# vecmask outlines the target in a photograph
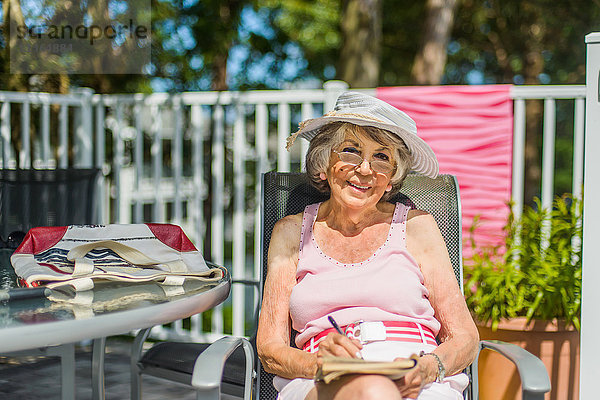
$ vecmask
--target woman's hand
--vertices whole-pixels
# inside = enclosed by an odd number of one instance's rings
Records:
[[[319,349],[317,353],[317,362],[318,366],[321,366],[323,362],[323,357],[327,356],[331,356],[351,358],[360,358],[360,351],[362,348],[362,344],[356,339],[347,337],[336,332],[331,332],[326,336],[324,340],[319,343]]]
[[[437,363],[433,358],[433,365],[431,361],[432,357],[428,357],[424,358],[422,357],[417,360],[417,366],[402,378],[395,381],[402,397],[403,398],[417,398],[423,387],[427,384],[435,381],[438,369]]]

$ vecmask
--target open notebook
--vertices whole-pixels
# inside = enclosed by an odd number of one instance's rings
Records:
[[[387,376],[394,380],[401,378],[417,366],[417,355],[415,355],[410,358],[404,358],[389,362],[385,361],[366,361],[362,359],[353,358],[331,357],[324,357],[322,366],[318,368],[315,378],[316,381],[322,381],[326,384],[344,375],[351,374],[375,374]]]

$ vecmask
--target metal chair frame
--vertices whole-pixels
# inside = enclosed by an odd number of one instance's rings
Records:
[[[462,285],[462,235],[460,201],[458,185],[455,177],[450,175],[441,175],[435,180],[420,175],[408,174],[400,193],[391,199],[428,212],[434,216],[446,243],[458,284]],[[324,200],[329,196],[319,192],[309,184],[305,174],[269,172],[263,175],[262,186],[263,194],[261,208],[261,224],[262,268],[259,300],[261,300],[267,269],[267,254],[272,230],[276,221],[287,215],[301,212],[306,205]],[[542,362],[536,357],[522,348],[512,344],[494,341],[480,341],[480,350],[487,349],[497,351],[516,364],[522,383],[522,399],[527,400],[542,400],[545,393],[550,390],[550,383],[547,372]],[[188,382],[192,380],[197,388],[211,387],[205,398],[219,399],[219,392],[216,388],[220,383],[226,356],[232,352],[229,346],[232,342],[228,342],[219,349],[213,348],[214,352],[198,354],[192,379],[188,373],[185,377],[170,375],[175,380]],[[255,390],[253,398],[271,400],[278,396],[272,384],[273,375],[266,373],[257,359]],[[465,372],[470,375],[471,383],[464,393],[466,400],[478,400],[477,359]],[[139,370],[140,353],[136,353],[132,359],[132,375]],[[148,334],[144,331],[136,340],[139,349]],[[151,371],[146,368],[146,372],[167,376],[164,371]],[[135,389],[132,384],[132,399],[140,398],[133,395]],[[246,368],[250,368],[248,362],[248,354],[246,360]],[[289,342],[293,345],[293,336]]]
[[[455,177],[451,175],[441,175],[434,179],[409,173],[399,193],[390,202],[401,202],[412,207],[426,211],[433,215],[445,240],[458,284],[462,286],[462,231],[459,187]],[[308,183],[307,175],[300,173],[288,173],[270,172],[263,175],[263,226],[262,230],[263,236],[261,241],[263,246],[262,281],[265,280],[267,267],[266,263],[271,231],[276,221],[286,215],[301,212],[306,205],[327,199],[328,195],[320,193]],[[524,400],[544,399],[544,393],[550,391],[550,383],[547,372],[542,362],[536,357],[522,348],[512,344],[495,341],[480,341],[480,350],[487,349],[497,351],[516,364],[522,383],[522,395]],[[259,399],[276,399],[276,393],[272,385],[272,375],[265,372],[262,367],[258,370],[257,393]],[[466,400],[478,399],[477,359],[465,372],[471,377],[471,383],[464,394]]]

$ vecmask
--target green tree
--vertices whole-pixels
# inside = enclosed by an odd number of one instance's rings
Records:
[[[582,36],[599,27],[600,1],[569,0],[558,2],[547,0],[461,0],[429,0],[425,2],[394,0],[152,0],[152,60],[148,75],[70,75],[68,84],[82,86],[91,86],[99,92],[151,91],[151,85],[172,91],[238,88],[281,88],[292,82],[308,80],[315,86],[328,79],[345,79],[353,86],[404,85],[416,82],[428,84],[440,81],[440,65],[444,64],[444,44],[449,38],[448,57],[441,82],[453,84],[476,83],[582,83],[585,75],[585,47]],[[44,4],[53,4],[58,10],[78,1],[61,2],[44,0]],[[19,0],[7,0],[3,2],[4,16],[11,4],[19,4]],[[434,73],[428,78],[417,78],[417,70]],[[7,72],[6,52],[2,52],[2,72]],[[423,64],[426,53],[436,61],[432,64]],[[248,22],[250,12],[258,23],[253,28]],[[97,14],[102,14],[104,1],[98,0]],[[241,69],[227,71],[241,59]],[[21,90],[29,89],[26,77],[20,79],[25,83]],[[4,86],[12,78],[4,74]]]
[[[21,74],[10,74],[10,54],[9,50],[11,46],[15,44],[15,38],[9,35],[11,25],[24,25],[24,18],[19,0],[4,0],[2,6],[2,50],[0,53],[0,71],[1,77],[0,83],[3,90],[24,91],[28,90],[28,76]]]
[[[266,67],[271,75],[284,76],[283,72],[287,62],[296,61],[296,75],[288,77],[289,81],[311,78],[321,81],[336,78],[336,71],[335,67],[342,41],[340,29],[341,4],[340,0],[291,0],[287,1],[273,0],[253,0],[254,11],[267,24],[266,29],[248,32],[247,43],[249,47],[249,55],[244,63],[242,73],[251,69],[254,62],[261,59],[261,64]]]
[[[238,44],[239,38],[238,32],[240,24],[241,12],[248,1],[242,0],[230,0],[226,1],[214,0],[176,1],[152,0],[152,62],[150,68],[151,79],[155,82],[159,82],[161,88],[174,92],[190,90],[227,90],[229,86],[227,71],[228,60],[232,47]]]
[[[552,84],[573,84],[585,82],[585,47],[584,38],[587,33],[600,29],[600,2],[579,0],[554,1],[548,0],[463,0],[457,10],[449,53],[445,82],[452,84],[477,83]],[[540,123],[543,104],[535,101],[528,104],[525,158],[526,168],[525,199],[540,195],[541,164],[540,157],[542,130]],[[556,181],[567,185],[556,189],[557,194],[570,190],[570,163],[567,168],[559,167]],[[557,147],[561,149],[571,148],[572,139],[558,136]],[[572,117],[559,112],[558,121],[568,119],[572,122]]]
[[[547,0],[463,0],[457,10],[448,59],[449,66],[446,76],[448,83],[466,83],[469,79],[468,75],[474,71],[481,72],[485,82],[527,84],[572,84],[585,82],[585,49],[584,36],[589,32],[600,29],[600,1],[574,0],[557,1]]]
[[[65,40],[57,40],[57,44],[68,43],[76,49],[67,55],[56,53],[44,46],[51,44],[50,38],[53,27],[58,28],[55,34],[66,35],[61,29],[71,32],[86,21],[90,24],[104,28],[118,23],[127,26],[131,16],[137,21],[141,18],[149,19],[150,10],[144,0],[134,0],[127,2],[126,13],[109,12],[110,3],[105,0],[97,0],[86,2],[76,0],[68,1],[46,0],[37,2],[14,0],[3,2],[2,53],[0,85],[5,90],[30,91],[41,91],[67,93],[74,86],[86,86],[103,93],[134,91],[140,91],[147,80],[146,76],[139,74],[126,74],[129,68],[139,66],[139,62],[133,58],[120,57],[120,63],[112,63],[111,55],[129,54],[138,44],[131,40],[125,40],[113,49],[114,42],[98,40],[89,48],[76,48],[84,39],[71,41],[68,33]],[[34,52],[23,51],[27,38],[17,43],[16,27],[25,27],[32,28],[46,26],[43,32],[46,36],[33,47]],[[19,62],[19,57],[27,63],[28,71],[15,72],[9,70],[9,61]],[[85,75],[70,73],[72,67],[76,73],[83,65],[86,71],[91,69],[94,73]],[[13,54],[14,59],[10,60],[10,49],[16,45],[16,50]],[[56,73],[47,73],[50,67]],[[115,74],[106,74],[107,69]]]
[[[443,42],[448,40],[452,20],[447,13],[438,14],[439,9],[433,6],[426,8],[426,2],[416,2],[409,0],[381,0],[377,1],[327,0],[308,1],[304,0],[285,1],[271,0],[255,0],[255,11],[263,15],[274,33],[268,38],[256,34],[249,40],[252,55],[249,59],[257,59],[269,53],[274,61],[270,64],[275,72],[286,59],[285,49],[293,45],[298,49],[306,63],[298,69],[298,75],[291,79],[311,78],[321,81],[337,78],[347,81],[351,87],[371,87],[409,84],[412,80],[411,75],[414,60],[420,48],[431,42]],[[440,25],[440,15],[444,16],[441,20],[448,25],[443,34],[425,35],[427,24]],[[439,80],[442,72],[436,72]],[[379,60],[376,66],[373,60]]]

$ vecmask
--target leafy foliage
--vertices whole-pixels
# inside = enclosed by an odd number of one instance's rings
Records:
[[[555,198],[552,210],[542,209],[539,199],[535,200],[536,207],[526,207],[521,218],[516,221],[512,212],[505,228],[506,238],[505,247],[487,248],[474,253],[471,258],[465,261],[467,303],[477,320],[484,323],[492,322],[492,329],[496,329],[500,320],[518,317],[526,317],[528,322],[533,319],[550,320],[556,319],[580,329],[582,261],[582,201],[569,195]]]
[[[255,12],[266,24],[262,31],[252,30],[248,32],[249,55],[243,65],[243,71],[250,71],[258,62],[268,69],[269,74],[279,78],[280,82],[268,76],[264,81],[268,84],[281,85],[281,77],[289,82],[301,79],[315,79],[322,81],[335,78],[335,66],[341,44],[340,20],[341,16],[341,2],[337,0],[292,0],[283,2],[276,0],[252,0]],[[252,78],[252,74],[246,74],[246,76]],[[254,87],[259,82],[254,82]]]
[[[426,10],[426,1],[399,0],[383,0],[382,55],[380,77],[380,85],[384,86],[407,85],[411,83],[411,70],[415,56],[418,52],[422,40],[424,25],[424,18]]]
[[[294,84],[319,88],[324,80],[339,78],[340,51],[343,38],[340,30],[344,2],[340,0],[151,0],[152,48],[152,61],[146,68],[148,75],[105,74],[68,76],[71,85],[91,87],[102,93],[163,90],[175,91],[212,89],[226,68],[228,88],[235,89],[284,88]],[[456,11],[444,80],[448,84],[483,83],[583,83],[585,76],[585,50],[584,35],[600,28],[600,0],[566,0],[559,2],[548,0],[461,0]],[[381,0],[383,11],[379,84],[385,86],[409,84],[412,64],[421,44],[427,3],[408,0]],[[29,76],[8,74],[7,32],[0,35],[0,87],[5,90],[57,90],[51,87],[31,88],[27,82]],[[54,0],[39,0],[39,4],[59,11],[73,3]],[[23,5],[31,3],[20,0]]]
[[[598,1],[570,0],[559,1],[547,0],[491,0],[485,1],[463,0],[459,6],[455,17],[454,30],[449,48],[449,55],[446,72],[446,83],[462,83],[470,81],[475,73],[481,76],[483,83],[548,84],[585,83],[585,50],[584,35],[599,29],[600,5]]]

